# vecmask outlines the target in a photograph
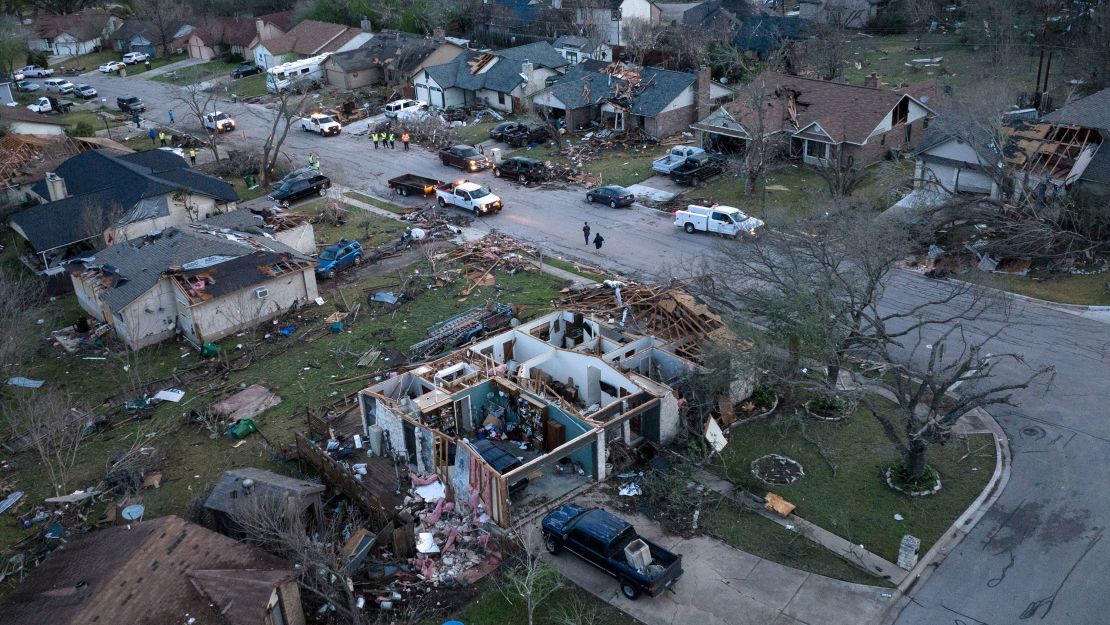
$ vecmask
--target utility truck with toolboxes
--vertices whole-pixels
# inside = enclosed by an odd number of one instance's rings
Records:
[[[436,188],[437,201],[442,208],[451,205],[468,210],[478,215],[488,215],[500,211],[503,206],[503,201],[486,187],[466,180],[445,183]]]
[[[695,205],[688,205],[687,209],[676,211],[674,225],[691,234],[700,231],[713,233],[733,238],[744,236],[757,237],[765,222],[757,218],[748,216],[737,208],[716,205],[708,207]]]

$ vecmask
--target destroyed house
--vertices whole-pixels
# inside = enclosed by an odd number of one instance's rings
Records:
[[[0,605],[0,619],[6,625],[164,625],[168,624],[211,625],[303,625],[305,621],[297,580],[299,571],[284,560],[174,516],[168,516],[90,532],[67,539],[35,568],[25,572],[22,580]]]
[[[545,40],[525,45],[493,52],[463,52],[447,63],[424,67],[411,75],[416,99],[438,108],[468,105],[483,105],[506,112],[526,112],[530,110],[532,96],[560,74],[569,62]]]
[[[257,501],[281,501],[283,513],[301,517],[287,519],[291,528],[301,524],[308,529],[321,527],[323,523],[323,509],[321,495],[326,488],[318,482],[294,478],[257,468],[241,468],[224,472],[205,501],[204,508],[211,515],[212,526],[223,534],[234,535],[240,530],[235,519],[244,514],[250,514],[250,506]]]
[[[56,267],[69,258],[101,246],[140,237],[160,229],[194,222],[234,209],[239,198],[233,187],[219,178],[191,169],[182,157],[164,150],[151,150],[122,154],[109,150],[88,150],[66,160],[31,188],[31,194],[43,203],[16,213],[9,218],[10,225],[27,243],[31,250],[30,259],[43,270]]]
[[[572,67],[567,73],[534,96],[534,105],[545,107],[552,117],[564,119],[567,128],[576,129],[586,128],[596,123],[615,132],[639,130],[658,140],[686,130],[693,123],[709,113],[714,103],[731,94],[730,90],[712,81],[708,70],[691,73],[588,60]]]
[[[427,362],[359,392],[364,431],[373,449],[382,455],[396,457],[419,472],[433,472],[454,491],[456,506],[478,507],[502,528],[515,524],[593,481],[606,479],[611,446],[626,448],[643,442],[666,443],[678,434],[680,393],[674,387],[698,365],[671,350],[671,344],[655,337],[630,333],[578,313],[557,311],[483,339],[431,362]]]
[[[315,261],[270,237],[201,224],[166,229],[141,238],[113,245],[67,265],[79,304],[92,317],[111,326],[115,334],[133,350],[180,335],[197,347],[263,322],[318,297],[314,273]]]
[[[447,63],[465,49],[442,38],[428,38],[398,31],[383,31],[357,49],[332,53],[324,63],[328,84],[341,89],[353,89],[370,85],[383,85],[390,86],[407,85],[409,77],[425,67]]]

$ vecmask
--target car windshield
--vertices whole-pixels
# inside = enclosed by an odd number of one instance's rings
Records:
[[[478,188],[469,192],[472,199],[478,199],[490,195],[490,191],[483,187]]]
[[[337,251],[329,249],[322,252],[320,258],[328,261],[337,259]]]
[[[230,119],[229,116],[225,113],[220,112],[214,115],[214,119],[218,121]]]
[[[328,116],[320,116],[316,118],[318,122],[318,123],[323,124],[332,123],[333,120]]]
[[[612,194],[622,196],[628,194],[629,192],[628,190],[622,187],[616,186],[610,186],[612,187],[607,187],[608,191]]]
[[[460,148],[457,153],[461,156],[466,157],[478,156],[479,154],[475,148],[471,147],[464,148]]]

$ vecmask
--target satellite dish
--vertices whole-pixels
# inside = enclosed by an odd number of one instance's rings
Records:
[[[250,478],[247,478],[242,481],[242,486],[246,489],[250,489],[254,484],[254,480]]]
[[[137,521],[141,519],[145,511],[144,505],[136,504],[125,507],[122,511],[121,515],[123,519],[129,522]]]

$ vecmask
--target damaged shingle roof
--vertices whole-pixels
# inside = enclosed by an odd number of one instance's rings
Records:
[[[1110,87],[1086,97],[1078,99],[1043,117],[1044,121],[1055,123],[1080,126],[1103,130],[1110,130]]]
[[[408,72],[414,69],[429,56],[437,50],[441,44],[430,39],[402,32],[381,32],[357,49],[332,54],[327,62],[337,64],[343,71],[358,71],[374,67],[391,67],[402,72]]]
[[[569,64],[548,42],[539,42],[491,53],[497,59],[488,68],[476,74],[472,73],[470,62],[482,58],[486,54],[474,52],[463,52],[447,63],[426,68],[426,72],[442,89],[457,88],[473,91],[484,89],[505,93],[509,92],[525,81],[521,73],[524,61],[530,62],[536,67],[546,67],[552,69],[559,69]]]
[[[221,476],[204,503],[206,508],[232,514],[241,506],[252,497],[256,498],[261,497],[283,499],[290,497],[300,500],[325,491],[324,487],[319,481],[301,480],[256,468],[243,468],[225,471]],[[242,482],[247,479],[253,480],[249,489],[245,488]]]
[[[548,88],[569,110],[599,104],[614,98],[623,91],[628,82],[602,72],[605,63],[588,61],[571,68],[564,77],[555,82]],[[632,114],[650,117],[657,115],[697,81],[693,73],[678,72],[656,68],[639,68],[640,82],[638,87],[632,88],[633,95],[629,110]]]
[[[11,222],[18,227],[36,250],[44,251],[87,239],[103,233],[112,220],[136,221],[145,218],[151,208],[162,210],[156,199],[181,189],[200,195],[211,197],[222,203],[237,201],[239,196],[228,183],[212,176],[190,169],[183,158],[165,150],[150,150],[121,155],[107,150],[90,150],[66,160],[54,172],[65,181],[67,197],[62,200],[39,205],[12,215]],[[39,181],[31,190],[41,197],[48,197],[46,181]],[[140,215],[134,210],[141,205]]]

